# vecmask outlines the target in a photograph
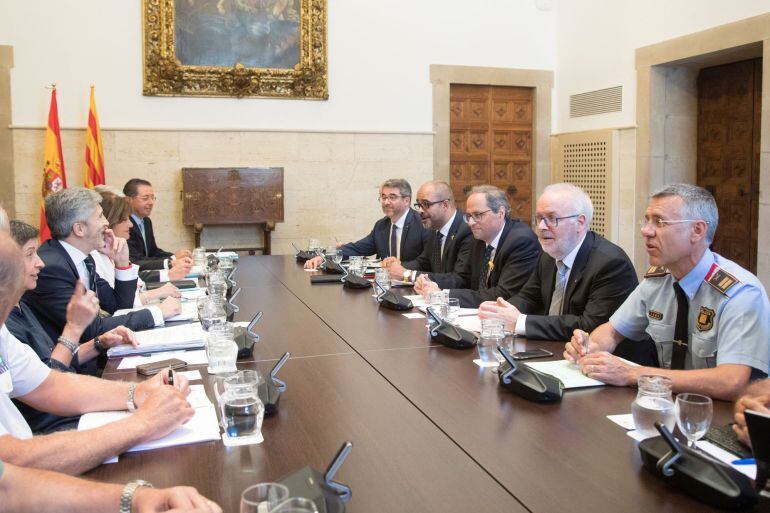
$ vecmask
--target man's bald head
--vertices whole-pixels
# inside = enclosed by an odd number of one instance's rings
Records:
[[[19,247],[11,237],[7,231],[0,230],[0,324],[4,323],[10,310],[17,303],[23,284],[23,276],[24,264],[21,251]]]
[[[456,208],[451,188],[448,183],[441,181],[430,181],[423,184],[419,189],[416,196],[416,205],[419,205],[419,213],[423,227],[430,229],[437,230],[441,229],[455,214]]]

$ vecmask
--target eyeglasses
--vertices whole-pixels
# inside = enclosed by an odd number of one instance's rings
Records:
[[[449,199],[439,199],[441,200],[431,201],[427,201],[427,200],[415,202],[413,205],[415,209],[427,210],[429,208],[433,205],[436,204],[441,203],[448,200]]]
[[[158,198],[154,195],[145,195],[147,196],[142,196],[138,197],[139,200],[144,201],[152,200],[154,201]]]
[[[532,226],[536,229],[540,224],[543,220],[548,228],[557,228],[560,220],[574,218],[579,216],[582,214],[575,214],[573,215],[559,217],[551,215],[545,216],[536,215],[532,222]]]
[[[482,212],[476,213],[467,213],[463,215],[463,218],[466,223],[469,223],[471,219],[475,222],[477,223],[481,221],[483,217],[486,213],[491,212],[491,208],[487,210]]]
[[[639,221],[639,228],[644,229],[648,224],[652,224],[655,229],[659,229],[663,228],[668,225],[685,223],[692,222],[703,222],[708,225],[710,222],[700,219],[691,219],[669,220],[662,219],[658,217],[653,217],[649,218],[645,217],[645,218]]]
[[[387,194],[389,195],[382,195],[378,197],[378,202],[383,202],[387,201],[394,202],[400,198],[406,197],[402,195],[391,194]]]

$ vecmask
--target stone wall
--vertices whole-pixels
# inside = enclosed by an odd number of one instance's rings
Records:
[[[292,253],[291,241],[304,246],[309,237],[318,237],[325,244],[356,239],[368,233],[373,223],[382,215],[377,200],[378,184],[390,177],[403,177],[410,181],[414,190],[423,182],[433,178],[433,135],[428,133],[364,133],[217,131],[164,131],[102,130],[107,183],[120,187],[131,177],[142,177],[152,182],[158,199],[152,216],[159,245],[168,250],[194,245],[193,228],[182,224],[181,167],[253,167],[284,166],[284,222],[278,224],[273,236],[273,254]],[[16,216],[34,225],[38,224],[42,160],[45,130],[41,129],[17,128],[13,130],[13,149]],[[83,185],[85,130],[66,129],[61,131],[68,186]],[[222,245],[246,247],[260,241],[254,227],[238,228],[220,227],[204,231],[202,242],[210,247]]]

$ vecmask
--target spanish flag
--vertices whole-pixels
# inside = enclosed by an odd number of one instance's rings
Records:
[[[91,188],[97,185],[105,184],[105,174],[103,152],[103,148],[99,124],[94,97],[94,86],[91,86],[90,101],[90,107],[88,117],[88,121],[85,156],[86,169],[85,176],[85,187]]]
[[[46,132],[44,151],[44,164],[42,188],[41,214],[40,225],[40,239],[42,243],[51,237],[50,230],[47,224],[45,214],[45,199],[48,194],[54,193],[66,188],[66,179],[61,142],[55,86],[52,91],[48,122]]]

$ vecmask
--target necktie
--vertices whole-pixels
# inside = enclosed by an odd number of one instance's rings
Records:
[[[398,257],[398,247],[397,236],[398,226],[391,224],[390,243],[390,256],[394,257]]]
[[[144,221],[142,219],[142,222],[137,223],[141,234],[143,239],[145,256],[149,255],[146,238],[145,231]]]
[[[675,328],[674,333],[674,339],[672,347],[671,369],[684,369],[686,356],[688,350],[689,334],[689,302],[685,293],[679,284],[676,281],[673,285],[677,301],[677,311]]]
[[[442,268],[442,242],[444,237],[441,232],[436,232],[436,236],[434,240],[434,244],[432,249],[431,262],[431,272],[445,272]]]
[[[490,245],[487,245],[485,251],[484,257],[482,262],[482,266],[478,288],[480,290],[487,288],[487,285],[490,273],[490,263],[493,250],[494,252],[494,247]]]
[[[88,286],[89,290],[96,292],[96,277],[95,262],[92,256],[88,255],[84,260],[84,264],[88,272]]]
[[[557,268],[556,281],[554,288],[553,294],[549,309],[549,315],[561,315],[565,290],[566,290],[567,278],[567,272],[569,268],[561,261],[556,260],[556,264]]]

